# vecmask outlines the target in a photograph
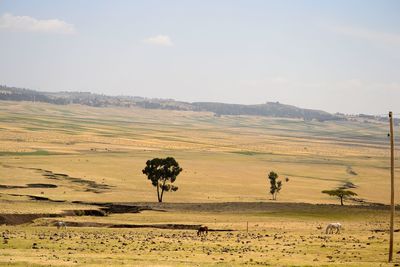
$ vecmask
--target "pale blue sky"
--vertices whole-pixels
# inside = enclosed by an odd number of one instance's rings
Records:
[[[0,0],[0,84],[50,91],[64,90],[170,98],[186,101],[213,101],[250,104],[277,101],[302,107],[322,109],[333,112],[382,114],[390,110],[400,113],[400,1],[244,1],[98,1],[34,1]]]

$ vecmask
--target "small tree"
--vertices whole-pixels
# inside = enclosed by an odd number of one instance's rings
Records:
[[[153,186],[157,188],[157,193],[158,201],[162,202],[164,192],[173,191],[177,191],[178,187],[173,185],[177,177],[182,170],[179,165],[177,161],[172,157],[165,158],[155,158],[146,162],[146,167],[142,170],[143,174],[147,175],[148,179],[151,180]]]
[[[336,190],[323,190],[322,193],[327,194],[330,196],[332,196],[336,197],[340,199],[341,205],[344,205],[343,200],[348,198],[351,196],[356,196],[358,195],[354,192],[349,190],[338,189],[334,189]]]
[[[272,195],[272,199],[275,200],[276,200],[277,195],[280,191],[282,187],[282,181],[278,180],[278,174],[272,171],[271,171],[268,176],[268,178],[270,181],[270,194]]]

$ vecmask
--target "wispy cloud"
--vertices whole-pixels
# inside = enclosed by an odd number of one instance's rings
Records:
[[[349,36],[352,37],[366,40],[379,43],[382,43],[394,45],[400,45],[400,34],[377,31],[364,28],[348,26],[340,26],[338,27],[331,27],[331,30],[336,33]]]
[[[153,45],[164,46],[173,46],[173,42],[172,42],[170,37],[166,35],[159,35],[151,37],[150,37],[142,41],[145,43]]]
[[[76,33],[74,25],[61,20],[55,19],[50,19],[44,20],[38,19],[28,16],[16,16],[11,14],[5,13],[0,18],[0,30],[12,31],[29,32],[47,33],[54,34],[72,34]]]

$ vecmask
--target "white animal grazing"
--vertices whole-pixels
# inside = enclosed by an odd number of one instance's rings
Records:
[[[59,222],[56,222],[57,229],[61,229],[59,228],[63,229],[61,228],[67,229],[66,223],[61,221],[57,221]]]
[[[335,234],[339,234],[341,230],[342,226],[339,222],[335,223],[331,223],[327,225],[326,230],[326,234],[333,234],[334,232],[334,230],[336,230]]]

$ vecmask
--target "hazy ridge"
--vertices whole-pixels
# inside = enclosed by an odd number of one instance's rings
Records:
[[[0,100],[19,101],[32,101],[50,103],[59,105],[78,104],[99,107],[107,107],[111,106],[122,107],[139,107],[149,109],[184,110],[191,111],[202,111],[213,112],[216,116],[227,115],[240,115],[261,116],[276,117],[323,121],[336,120],[347,120],[355,117],[365,119],[380,120],[385,119],[377,116],[365,115],[350,116],[338,113],[332,114],[321,110],[307,109],[301,108],[276,102],[269,102],[262,104],[251,105],[235,104],[230,104],[214,102],[191,102],[176,101],[172,99],[167,99],[149,98],[134,96],[112,96],[87,92],[45,92],[21,88],[4,86],[0,86]]]

